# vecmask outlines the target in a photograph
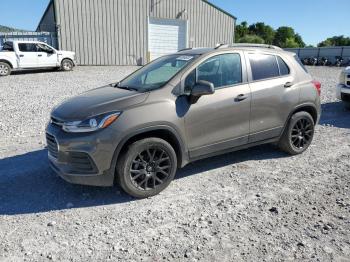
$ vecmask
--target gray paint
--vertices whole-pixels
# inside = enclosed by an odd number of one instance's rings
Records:
[[[113,185],[113,178],[120,155],[136,135],[157,130],[167,134],[159,137],[169,142],[175,150],[181,167],[194,160],[263,143],[282,141],[282,149],[288,153],[295,155],[303,152],[308,146],[298,149],[291,145],[289,135],[296,119],[289,121],[296,111],[305,116],[302,111],[310,111],[318,123],[321,108],[320,97],[311,81],[312,77],[303,70],[291,54],[280,50],[257,48],[261,52],[282,57],[291,68],[289,76],[280,76],[255,82],[251,76],[249,60],[242,60],[242,73],[246,82],[234,85],[223,86],[215,89],[215,93],[191,99],[184,95],[185,79],[192,71],[206,60],[216,55],[238,53],[241,57],[245,57],[255,48],[232,48],[192,50],[182,51],[180,56],[197,54],[201,52],[202,56],[195,59],[161,88],[146,92],[140,92],[107,86],[89,91],[74,98],[67,100],[53,110],[51,116],[56,123],[49,122],[46,132],[57,141],[53,146],[49,144],[49,158],[57,172],[70,182],[94,185]],[[73,134],[62,130],[62,123],[89,118],[93,116],[117,110],[124,112],[109,127],[96,132]],[[95,173],[86,175],[86,171],[73,164],[67,153],[78,152],[88,154],[97,168]],[[294,82],[293,86],[285,88],[285,82]],[[121,161],[118,171],[126,170]],[[174,87],[178,87],[178,93],[174,94]],[[245,99],[237,100],[244,93]]]
[[[78,63],[84,65],[128,65],[143,64],[147,62],[148,44],[148,18],[152,17],[168,19],[183,19],[188,20],[188,43],[190,47],[212,47],[219,43],[234,43],[234,31],[235,17],[219,9],[206,1],[199,0],[85,0],[52,0],[51,5],[55,11],[52,15],[49,7],[38,28],[43,27],[43,22],[47,23],[49,17],[54,24],[49,28],[58,28],[59,45],[61,49],[76,51]],[[185,8],[187,12],[180,14]]]

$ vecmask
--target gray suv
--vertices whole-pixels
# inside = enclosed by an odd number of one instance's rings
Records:
[[[276,47],[259,45],[235,45],[214,48],[188,49],[162,57],[141,68],[120,82],[92,90],[66,101],[52,111],[46,133],[49,160],[53,169],[66,181],[79,184],[101,186],[112,186],[115,180],[128,194],[138,198],[150,197],[164,190],[174,178],[176,170],[195,160],[266,143],[277,143],[282,150],[292,155],[303,153],[312,142],[315,126],[320,116],[320,83],[313,80],[294,53],[286,52]]]

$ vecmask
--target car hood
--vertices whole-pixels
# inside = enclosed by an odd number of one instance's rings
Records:
[[[55,108],[51,113],[52,117],[56,118],[62,121],[74,121],[87,119],[87,118],[101,114],[116,111],[122,111],[129,107],[142,103],[147,99],[149,93],[143,93],[120,89],[110,86],[103,87],[91,90],[75,97],[67,100]]]
[[[56,52],[61,55],[64,55],[71,56],[75,55],[75,52],[71,51],[59,50]]]

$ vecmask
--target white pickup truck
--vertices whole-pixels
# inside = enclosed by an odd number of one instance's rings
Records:
[[[31,41],[8,41],[3,44],[3,48],[0,51],[0,77],[10,75],[12,71],[28,69],[51,68],[59,68],[64,71],[71,71],[75,65],[75,53],[70,51],[63,51],[57,50],[43,42]]]

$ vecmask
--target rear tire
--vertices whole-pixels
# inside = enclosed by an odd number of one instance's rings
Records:
[[[64,71],[72,71],[74,67],[74,64],[72,60],[68,59],[64,59],[61,63],[61,70]]]
[[[350,103],[348,102],[343,102],[344,104],[344,106],[346,110],[350,110]]]
[[[304,112],[298,112],[293,115],[290,120],[282,135],[278,144],[280,149],[291,155],[295,155],[303,153],[310,145],[313,139],[314,133],[315,124],[312,117],[309,113],[302,111]]]
[[[0,77],[3,76],[7,76],[11,74],[11,67],[8,63],[2,62],[0,62]]]
[[[135,142],[128,147],[128,148],[120,158],[117,164],[117,180],[123,190],[130,195],[137,198],[147,198],[158,194],[166,188],[174,178],[177,168],[177,157],[175,152],[171,145],[163,139],[155,138],[147,138]]]

